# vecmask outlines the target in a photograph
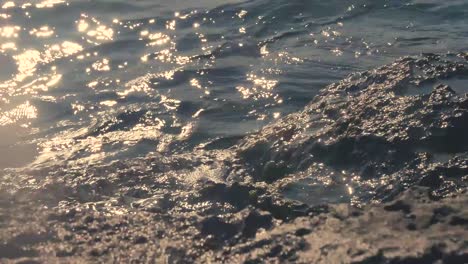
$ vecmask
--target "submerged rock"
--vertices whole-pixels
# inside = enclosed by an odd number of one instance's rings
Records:
[[[186,152],[163,156],[159,154],[105,165],[82,167],[67,167],[61,166],[5,172],[0,178],[0,262],[138,262],[176,263],[197,262],[214,262],[383,263],[462,263],[468,258],[467,239],[468,209],[463,206],[467,203],[468,155],[468,82],[452,81],[468,79],[466,54],[454,55],[426,55],[416,58],[405,58],[375,70],[355,74],[340,82],[326,87],[303,111],[292,114],[222,149],[213,149],[208,145]]]

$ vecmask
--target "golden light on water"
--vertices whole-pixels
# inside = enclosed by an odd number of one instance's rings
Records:
[[[247,99],[251,98],[255,100],[264,99],[275,97],[275,93],[271,90],[278,84],[278,81],[273,79],[268,79],[265,77],[261,77],[251,73],[246,75],[248,81],[252,82],[252,86],[248,87],[244,86],[237,86],[236,89],[241,93],[243,98]]]
[[[261,89],[269,90],[273,89],[278,83],[278,81],[277,80],[267,79],[264,77],[260,77],[252,73],[247,75],[247,80],[252,81],[254,85],[263,88]]]
[[[62,120],[53,125],[57,132],[46,139],[37,141],[39,152],[35,163],[69,161],[85,164],[102,161],[106,156],[115,154],[120,150],[107,150],[109,144],[125,144],[124,148],[137,145],[143,139],[150,139],[162,142],[153,150],[164,151],[174,142],[188,140],[198,128],[198,122],[202,122],[208,108],[199,106],[187,115],[193,120],[182,121],[178,115],[185,96],[194,96],[196,100],[219,100],[211,95],[220,90],[210,75],[210,70],[224,63],[216,53],[227,40],[209,27],[217,22],[208,16],[198,17],[199,11],[194,10],[187,12],[177,12],[169,18],[151,18],[138,20],[126,19],[120,16],[107,18],[95,16],[90,13],[79,13],[70,18],[70,32],[63,32],[63,26],[52,19],[29,26],[17,25],[6,20],[0,28],[0,51],[12,68],[9,80],[0,80],[0,124],[5,125],[19,124],[32,127],[42,125],[43,120],[53,120],[56,109],[50,110],[46,106],[58,107],[58,113],[63,109],[69,109],[74,121]],[[235,91],[246,103],[261,100],[263,105],[273,105],[281,103],[282,99],[277,92],[279,70],[274,67],[255,68],[240,61],[239,66],[244,76]],[[116,122],[119,114],[128,110],[126,104],[131,104],[132,111],[143,111],[145,107],[141,107],[134,101],[146,101],[158,114],[140,119],[136,123],[117,131],[107,131],[97,135],[87,135],[89,127],[99,127],[102,121]],[[8,19],[12,10],[20,9],[26,18],[31,18],[34,8],[56,8],[60,5],[68,5],[67,1],[55,0],[39,1],[32,3],[7,2],[1,7],[5,15],[0,14],[0,18]],[[274,50],[274,44],[259,46],[253,45],[256,53],[260,50],[262,61],[269,62],[293,60],[292,56]],[[191,75],[179,85],[189,90],[188,94],[179,94],[178,88],[172,89],[172,83],[177,83],[176,73]],[[193,35],[194,50],[187,49],[180,40],[184,30]],[[249,41],[242,39],[233,43],[237,49],[247,50],[252,47]],[[254,114],[261,118],[280,118],[282,112],[264,113],[260,111]],[[240,23],[247,17],[247,11],[239,10],[231,18]],[[115,40],[117,49],[133,48],[130,56],[119,50],[115,52],[101,45],[113,46]],[[234,30],[247,35],[250,27],[239,23]],[[179,132],[167,136],[161,131],[165,126]],[[129,47],[119,47],[126,41],[130,41]]]
[[[61,50],[62,54],[62,56],[67,56],[72,55],[83,50],[83,48],[80,44],[73,42],[68,41],[64,41],[64,42],[60,44],[60,47],[56,46],[55,45],[55,49]]]
[[[247,15],[248,12],[245,10],[241,10],[238,14],[237,12],[237,16],[242,19],[243,18]]]
[[[170,37],[169,36],[159,32],[158,33],[150,34],[148,35],[148,39],[152,41],[147,45],[152,45],[150,46],[157,45],[161,45],[166,44],[170,41]]]
[[[161,95],[161,102],[167,109],[174,110],[178,108],[180,106],[181,102],[180,100],[170,98],[164,95]]]
[[[8,50],[12,50],[16,51],[17,49],[16,44],[13,42],[7,42],[2,44],[1,44],[0,48],[0,52],[4,52]]]
[[[267,46],[266,44],[262,46],[261,46],[260,50],[260,54],[263,56],[265,56],[269,54],[269,51],[267,50]]]
[[[52,76],[51,77],[47,83],[46,84],[47,87],[51,87],[55,86],[59,83],[62,78],[62,75],[61,74],[57,74]]]
[[[2,5],[2,9],[6,9],[11,8],[16,6],[15,3],[16,2],[10,1],[7,2]]]
[[[77,31],[81,33],[85,34],[86,38],[89,43],[98,44],[102,42],[109,41],[113,40],[115,32],[112,28],[104,24],[96,18],[90,17],[86,14],[82,14],[80,19],[76,23]],[[117,19],[116,23],[119,23]]]
[[[10,110],[5,112],[0,112],[0,126],[4,126],[16,123],[22,121],[27,121],[28,119],[32,119],[37,118],[37,109],[32,105],[31,105],[29,101],[24,102],[26,103],[21,104]]]
[[[0,28],[0,37],[7,38],[18,38],[19,34],[19,33],[21,29],[19,26],[5,26]]]
[[[29,31],[29,34],[34,35],[39,38],[43,37],[43,38],[52,36],[54,34],[54,30],[50,28],[48,27],[50,26],[43,26],[37,29],[36,28]]]
[[[38,63],[48,63],[54,60],[71,55],[82,50],[82,46],[78,44],[71,42],[66,41],[60,44],[56,44],[49,47],[41,53],[40,51],[31,49],[23,52],[12,57],[16,60],[17,68],[18,72],[14,80],[18,82],[24,81],[26,78],[31,76],[35,73]]]
[[[77,27],[78,31],[80,32],[84,32],[88,29],[89,25],[85,20],[81,19],[82,20],[79,20]]]
[[[196,79],[191,79],[190,82],[191,86],[196,88],[200,89],[204,88],[200,85],[200,82]]]
[[[108,26],[100,25],[102,26],[99,26],[93,30],[88,31],[87,34],[88,36],[93,37],[97,40],[112,40],[113,38],[114,31],[110,28],[106,27]]]
[[[105,58],[103,59],[98,61],[92,64],[92,68],[97,71],[110,71],[109,60]]]
[[[14,56],[14,58],[16,61],[18,68],[18,73],[16,78],[19,82],[23,80],[27,77],[31,75],[36,71],[36,67],[37,63],[41,61],[41,54],[39,51],[35,50],[27,50],[22,53],[18,55]]]
[[[173,30],[177,29],[176,28],[176,20],[171,20],[173,21],[168,21],[166,24],[166,29]]]
[[[205,109],[201,108],[203,109],[200,109],[191,116],[194,118],[198,118],[199,117],[201,113],[205,111]]]
[[[336,48],[330,51],[337,56],[342,56],[343,55],[343,51],[339,50],[341,49]]]
[[[36,8],[50,8],[55,6],[56,5],[62,4],[66,2],[62,0],[46,0],[41,2],[37,4],[36,3]]]
[[[102,101],[101,100],[100,105],[102,105],[106,106],[111,107],[117,104],[117,102],[112,100],[105,100],[107,101]]]

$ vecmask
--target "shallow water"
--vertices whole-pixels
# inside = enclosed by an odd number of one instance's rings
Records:
[[[229,139],[239,137],[256,130],[287,114],[301,109],[321,89],[353,72],[371,69],[403,56],[424,53],[442,53],[464,51],[468,42],[468,1],[444,1],[426,0],[402,1],[300,1],[278,0],[232,1],[225,0],[117,1],[112,0],[80,1],[49,0],[45,1],[0,1],[0,168],[43,167],[63,164],[77,168],[147,155],[156,152],[167,154],[187,151],[218,138],[229,147]]]

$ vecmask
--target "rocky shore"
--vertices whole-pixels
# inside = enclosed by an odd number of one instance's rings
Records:
[[[309,263],[466,263],[468,258],[468,198],[467,191],[468,169],[468,54],[431,55],[427,54],[416,57],[404,58],[377,69],[354,74],[342,81],[326,87],[303,111],[289,115],[257,132],[240,139],[217,139],[185,152],[155,153],[146,157],[95,166],[71,166],[40,167],[0,171],[0,262],[5,263],[222,263],[272,263],[286,262]]]

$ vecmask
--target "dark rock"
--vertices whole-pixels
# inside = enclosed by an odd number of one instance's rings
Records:
[[[306,228],[298,228],[300,229],[296,230],[295,235],[298,236],[303,236],[311,233],[312,231],[310,229]]]
[[[385,206],[384,209],[388,211],[401,211],[407,214],[411,212],[411,208],[410,205],[406,204],[404,201],[398,200],[392,204]]]
[[[148,238],[144,236],[139,236],[135,238],[134,243],[137,244],[143,244],[148,242]]]
[[[450,224],[453,225],[460,225],[467,226],[468,224],[468,218],[458,217],[460,216],[455,216],[450,220]]]
[[[204,235],[211,235],[220,240],[224,240],[229,239],[236,235],[237,231],[238,233],[238,228],[234,225],[229,223],[223,222],[220,218],[216,217],[211,217],[207,218],[202,221],[201,233]]]
[[[38,255],[38,253],[36,250],[32,250],[24,249],[21,247],[17,246],[13,244],[0,244],[0,258],[14,259],[18,258],[29,257],[34,257]]]
[[[247,217],[244,222],[244,226],[243,233],[245,236],[250,237],[254,236],[259,228],[263,228],[267,229],[271,227],[272,225],[272,218],[271,214],[267,213],[263,213],[256,211],[251,211]]]

